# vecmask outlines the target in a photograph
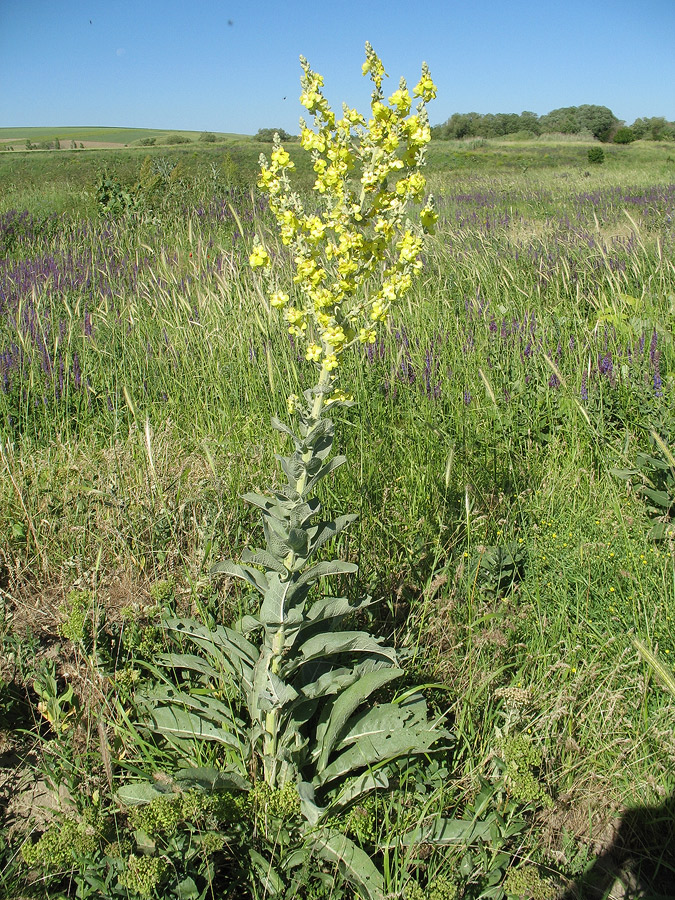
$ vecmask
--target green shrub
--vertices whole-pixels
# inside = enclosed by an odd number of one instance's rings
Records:
[[[199,138],[199,141],[202,142],[214,143],[217,139],[215,134],[210,132],[202,132]]]
[[[190,139],[183,135],[179,134],[170,134],[165,138],[165,143],[171,145],[186,144],[190,142]]]
[[[617,131],[613,139],[616,144],[627,144],[636,140],[636,136],[633,130],[629,127],[620,127]]]
[[[588,149],[588,162],[592,164],[602,164],[604,161],[604,150],[600,147],[593,147]]]

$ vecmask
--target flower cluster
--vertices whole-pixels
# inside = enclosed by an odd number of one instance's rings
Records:
[[[410,113],[413,101],[404,79],[386,102],[383,90],[384,66],[368,43],[363,72],[370,75],[373,86],[370,120],[345,105],[340,118],[332,111],[322,92],[323,78],[302,58],[301,103],[315,117],[313,130],[301,119],[301,145],[311,154],[316,177],[314,187],[320,201],[318,210],[307,211],[298,195],[292,191],[289,175],[295,164],[276,137],[270,161],[262,155],[259,187],[267,193],[271,210],[276,218],[282,243],[290,248],[294,265],[292,296],[274,285],[270,256],[257,236],[250,257],[250,264],[268,274],[270,305],[282,312],[290,334],[305,341],[305,357],[319,366],[324,381],[332,379],[345,349],[355,343],[374,344],[377,324],[385,320],[392,305],[410,289],[413,277],[423,266],[420,257],[424,233],[432,232],[437,218],[431,196],[424,203],[426,180],[420,171],[431,134],[425,106],[437,93],[426,63],[412,97],[421,98],[414,113]]]

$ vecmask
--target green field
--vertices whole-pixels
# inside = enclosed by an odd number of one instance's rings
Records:
[[[292,262],[256,184],[258,153],[272,149],[241,136],[219,135],[217,144],[131,147],[152,131],[108,129],[0,129],[11,140],[101,140],[131,145],[114,151],[0,152],[0,897],[285,897],[280,884],[296,872],[298,898],[356,898],[341,876],[366,855],[378,861],[388,897],[413,900],[673,896],[675,834],[675,629],[675,145],[644,142],[604,147],[604,163],[589,163],[590,142],[434,142],[429,146],[427,178],[439,211],[437,232],[425,241],[422,272],[374,344],[345,351],[340,380],[356,403],[334,412],[336,449],[348,460],[317,489],[326,517],[359,514],[325,555],[358,564],[358,576],[332,573],[328,593],[376,602],[350,613],[348,626],[396,646],[406,673],[398,687],[380,686],[373,709],[406,708],[408,689],[423,683],[429,712],[446,723],[450,736],[441,749],[414,757],[399,768],[384,758],[361,774],[371,787],[334,817],[334,855],[303,869],[290,854],[278,882],[263,865],[295,840],[300,815],[297,791],[205,794],[171,778],[188,764],[222,770],[237,760],[221,724],[239,716],[224,655],[172,630],[171,617],[189,617],[210,634],[257,609],[253,586],[210,570],[262,542],[259,511],[241,500],[248,493],[278,491],[284,481],[274,455],[290,452],[287,437],[269,426],[272,415],[290,423],[286,401],[312,384],[315,371],[268,302],[248,261],[256,234],[264,236],[280,286],[292,293]],[[194,699],[221,711],[210,741],[188,734],[161,736],[147,726],[151,699],[188,684]],[[152,777],[164,794],[148,806],[124,806],[130,785]],[[311,165],[298,144],[289,146],[300,195],[310,195]],[[439,845],[429,830],[437,813],[452,821]]]
[[[24,142],[28,140],[32,143],[58,140],[62,142],[87,142],[110,143],[128,146],[144,139],[154,138],[158,144],[163,144],[167,136],[178,134],[196,142],[202,132],[157,130],[157,129],[67,126],[55,128],[39,127],[0,127],[0,142]],[[228,133],[217,133],[216,137],[221,140],[239,137]]]

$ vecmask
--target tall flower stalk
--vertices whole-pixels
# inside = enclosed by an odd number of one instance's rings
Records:
[[[323,548],[356,518],[349,514],[323,520],[315,488],[346,459],[332,454],[334,427],[329,413],[353,400],[336,382],[345,351],[354,344],[372,345],[392,306],[407,292],[420,268],[424,233],[432,229],[436,218],[421,170],[430,132],[425,106],[436,90],[425,64],[414,94],[420,101],[415,112],[404,79],[385,103],[383,91],[384,67],[368,44],[364,69],[374,83],[369,121],[347,106],[338,120],[320,91],[324,80],[302,59],[302,103],[314,116],[314,131],[302,122],[302,146],[312,153],[319,212],[308,212],[289,182],[293,162],[276,137],[270,161],[262,157],[259,185],[266,192],[284,244],[293,256],[293,284],[280,285],[262,236],[255,237],[250,264],[262,272],[271,306],[281,310],[290,334],[304,346],[306,358],[316,365],[317,382],[300,396],[288,397],[288,412],[297,416],[292,426],[273,417],[272,426],[292,440],[292,452],[277,457],[286,481],[271,494],[248,493],[243,498],[261,510],[265,547],[244,551],[240,562],[222,561],[213,571],[242,579],[263,598],[257,611],[228,627],[210,629],[189,619],[167,621],[181,645],[191,644],[199,654],[172,654],[166,661],[192,670],[208,686],[224,682],[217,695],[162,689],[148,698],[148,725],[179,743],[188,735],[222,744],[234,784],[256,797],[295,797],[293,827],[283,821],[269,834],[270,804],[262,809],[266,824],[254,830],[255,843],[249,850],[253,872],[269,894],[295,893],[315,856],[333,865],[365,897],[384,900],[384,879],[370,855],[350,839],[343,824],[350,808],[367,793],[387,790],[399,776],[401,761],[428,752],[447,734],[439,721],[430,720],[423,694],[415,688],[392,694],[390,684],[404,675],[396,651],[368,632],[350,627],[354,612],[371,604],[368,596],[355,603],[319,587],[328,578],[356,573],[354,563],[325,558]],[[453,826],[434,816],[411,833],[392,835],[392,846],[457,838],[471,822]],[[390,700],[380,694],[387,685]],[[222,776],[210,773],[214,785]]]

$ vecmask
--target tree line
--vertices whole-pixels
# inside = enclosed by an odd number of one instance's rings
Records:
[[[638,118],[629,126],[617,118],[608,107],[596,105],[583,105],[558,108],[542,116],[530,111],[524,111],[519,114],[513,113],[481,114],[475,112],[455,113],[444,123],[433,126],[432,135],[435,139],[448,140],[476,137],[489,138],[517,135],[524,138],[553,133],[585,136],[605,142],[628,143],[638,139],[655,140],[675,140],[675,122],[669,122],[664,117]]]

